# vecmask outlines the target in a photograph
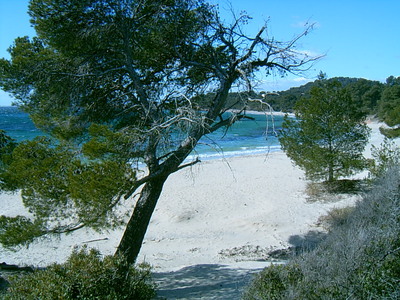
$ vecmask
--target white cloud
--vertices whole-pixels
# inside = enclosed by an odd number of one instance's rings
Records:
[[[294,78],[293,81],[296,82],[301,82],[299,83],[304,82],[308,82],[311,80],[304,77],[300,77],[298,78]]]

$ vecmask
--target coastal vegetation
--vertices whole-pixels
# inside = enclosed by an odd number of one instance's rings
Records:
[[[400,82],[400,77],[396,78],[390,76],[387,81],[387,85],[382,94],[380,102],[379,117],[388,125],[395,128],[389,129],[384,129],[383,132],[386,136],[393,137],[400,136]]]
[[[141,265],[137,266],[129,265],[123,257],[114,256],[108,256],[104,257],[95,249],[88,250],[84,248],[79,251],[75,250],[65,263],[51,265],[44,269],[37,270],[23,274],[19,273],[9,278],[10,286],[6,293],[3,295],[2,299],[14,300],[21,299],[40,299],[45,300],[62,299],[66,300],[71,299],[102,299],[119,300],[126,299],[149,300],[155,297],[155,286],[151,279],[150,267],[147,265]]]
[[[384,141],[378,146],[372,145],[371,153],[373,158],[369,165],[369,170],[372,178],[378,178],[382,176],[387,172],[390,167],[400,165],[400,149],[392,139],[385,137]]]
[[[400,295],[400,221],[400,166],[386,165],[386,174],[376,180],[373,187],[354,208],[333,212],[329,217],[328,232],[316,248],[293,257],[285,264],[268,267],[258,274],[244,295],[242,299],[267,299],[271,300],[286,299],[399,299]],[[397,156],[400,152],[398,148]]]
[[[15,149],[16,143],[13,139],[6,134],[4,130],[0,130],[0,173],[4,172],[6,169],[9,162],[9,159],[13,150]],[[0,179],[0,190],[2,182]]]
[[[377,116],[391,127],[381,131],[391,138],[399,134],[400,114],[400,79],[390,76],[385,84],[369,80],[345,78],[320,79],[299,88],[277,93],[255,93],[251,80],[256,72],[296,73],[308,68],[319,57],[310,57],[296,49],[296,43],[312,29],[312,25],[289,42],[282,42],[267,36],[264,26],[253,36],[245,36],[242,29],[251,19],[243,13],[229,25],[222,22],[215,7],[203,1],[181,0],[142,1],[96,0],[81,1],[31,0],[29,10],[38,37],[18,37],[9,50],[12,59],[0,59],[0,87],[15,97],[20,108],[29,113],[35,123],[47,136],[17,144],[0,130],[0,190],[21,191],[23,202],[33,216],[0,216],[0,243],[7,248],[17,248],[45,235],[68,233],[84,228],[100,230],[123,227],[125,231],[114,256],[102,258],[97,251],[74,251],[67,262],[12,279],[8,299],[30,298],[69,298],[149,299],[154,296],[154,286],[150,279],[148,267],[133,267],[165,182],[172,173],[200,162],[196,159],[186,161],[201,137],[248,117],[245,111],[269,105],[276,110],[295,112],[297,120],[286,118],[281,142],[284,150],[304,170],[309,178],[332,181],[368,167],[377,179],[375,186],[355,208],[331,214],[327,236],[314,251],[301,254],[285,265],[268,268],[259,275],[247,292],[245,299],[398,298],[399,268],[399,168],[388,168],[398,164],[400,152],[388,141],[373,153],[375,162],[368,165],[361,155],[368,138],[367,126],[362,123],[367,114]],[[232,87],[239,86],[241,91],[232,93]]]
[[[357,102],[361,110],[369,115],[377,115],[379,108],[379,104],[383,91],[387,85],[387,84],[377,81],[370,80],[362,78],[336,77],[326,79],[328,82],[333,81],[339,82],[343,88],[347,89],[353,99]],[[273,106],[275,110],[289,112],[294,112],[294,107],[297,101],[298,101],[303,97],[309,97],[311,89],[319,84],[318,77],[315,81],[311,81],[299,87],[294,87],[287,90],[273,93],[266,93],[266,100]]]
[[[327,233],[315,248],[309,249],[305,248],[285,264],[273,265],[263,270],[250,285],[243,298],[247,300],[254,299],[398,299],[400,295],[399,283],[400,279],[400,225],[399,221],[400,181],[400,149],[388,136],[379,147],[374,145],[371,150],[373,159],[367,160],[362,155],[369,136],[365,120],[368,110],[358,102],[351,89],[343,88],[341,83],[335,79],[328,81],[321,75],[308,94],[297,101],[294,107],[296,119],[286,117],[280,139],[283,149],[292,160],[305,171],[306,177],[314,181],[322,180],[330,185],[324,187],[324,193],[347,193],[349,185],[354,188],[356,180],[345,180],[343,184],[337,184],[339,178],[348,177],[356,172],[368,168],[374,187],[366,189],[362,200],[357,202],[356,206],[333,210],[320,220]],[[395,104],[389,112],[385,105],[390,106],[391,101],[382,96],[378,113],[383,120],[390,120]],[[320,190],[315,197],[314,201],[324,201]],[[392,91],[389,78],[384,94]],[[398,120],[388,123],[392,126],[398,126]],[[393,130],[384,131],[392,136]],[[387,115],[383,117],[383,111],[387,111]],[[319,190],[324,184],[318,184]]]
[[[238,113],[225,114],[229,92],[234,85],[246,91],[252,91],[251,79],[256,72],[275,73],[282,75],[299,72],[310,67],[317,58],[296,50],[296,43],[312,30],[312,24],[291,41],[283,42],[266,34],[266,26],[262,26],[254,36],[245,36],[242,29],[251,19],[245,14],[238,16],[229,24],[222,23],[216,7],[202,1],[183,0],[165,1],[74,0],[62,3],[56,0],[30,0],[29,15],[38,36],[31,39],[27,37],[17,38],[9,50],[11,59],[0,59],[0,87],[14,96],[20,108],[29,113],[36,125],[51,137],[41,138],[19,144],[12,153],[10,164],[0,176],[4,188],[21,191],[24,204],[32,214],[32,219],[20,217],[2,217],[2,243],[9,247],[30,242],[39,236],[72,232],[86,227],[98,230],[124,225],[125,231],[115,254],[125,256],[128,263],[135,262],[152,215],[165,183],[172,173],[197,163],[198,159],[184,162],[201,137],[246,117],[244,101]],[[200,109],[196,98],[211,91],[214,96]],[[25,235],[12,236],[23,227],[29,228]],[[132,206],[120,214],[123,203]],[[132,195],[138,195],[133,202]]]
[[[361,78],[335,77],[326,79],[327,83],[335,81],[341,84],[342,88],[346,89],[355,103],[366,115],[375,117],[390,126],[387,128],[382,128],[382,133],[390,137],[396,137],[400,136],[400,131],[399,126],[400,122],[399,118],[400,114],[398,110],[400,106],[400,96],[399,92],[400,86],[400,77],[389,76],[385,83]],[[271,106],[274,111],[294,113],[296,103],[305,97],[310,97],[311,90],[319,85],[319,80],[318,79],[298,87],[294,87],[284,91],[270,91],[234,93],[230,93],[227,103],[227,107],[238,109],[245,99],[252,98],[262,99]],[[245,107],[250,110],[259,110],[263,107],[257,102],[248,102]],[[212,94],[202,96],[201,104],[212,96]]]

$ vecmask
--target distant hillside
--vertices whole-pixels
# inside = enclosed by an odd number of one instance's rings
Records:
[[[359,78],[336,77],[327,80],[336,80],[340,82],[344,88],[348,89],[353,99],[357,101],[360,107],[366,114],[376,116],[382,121],[392,128],[390,129],[385,129],[381,132],[389,137],[396,137],[400,136],[400,77],[391,76],[387,78],[385,83]],[[278,94],[267,94],[265,100],[273,107],[275,111],[292,112],[294,105],[299,98],[309,96],[310,90],[319,83],[317,80],[298,87],[292,88],[286,91],[279,92]]]
[[[369,113],[373,113],[376,108],[378,100],[380,99],[384,84],[377,81],[373,81],[360,78],[336,77],[334,78],[328,79],[328,81],[337,80],[345,87],[349,89],[353,97],[357,99],[360,103],[360,106]],[[309,96],[311,88],[317,85],[317,79],[316,81],[308,83],[299,87],[293,87],[288,90],[279,92],[278,95],[267,94],[266,101],[277,111],[292,112],[294,105],[299,98]]]
[[[298,87],[289,88],[289,90],[277,92],[263,92],[258,93],[254,92],[230,93],[226,108],[238,109],[243,107],[243,103],[247,101],[248,98],[259,99],[264,99],[275,111],[292,112],[295,103],[302,97],[307,97],[309,94],[312,87],[317,85],[318,81],[317,80]],[[371,112],[375,114],[377,103],[380,98],[385,85],[381,82],[368,80],[360,78],[336,77],[327,80],[336,80],[340,82],[342,86],[348,88],[354,97],[359,101],[361,106],[369,113]],[[196,98],[197,103],[200,107],[204,107],[209,101],[212,101],[213,95],[212,93]],[[255,101],[256,102],[251,102],[246,106],[250,110],[262,110],[266,107],[262,107],[260,103]],[[264,93],[265,98],[262,97]]]
[[[384,133],[389,136],[400,136],[400,77],[389,76],[385,83],[359,78],[337,77],[326,79],[329,81],[336,80],[340,82],[344,88],[349,90],[353,98],[359,103],[359,107],[367,114],[376,116],[394,129]],[[271,93],[267,92],[254,92],[230,93],[226,107],[228,109],[242,109],[245,102],[247,110],[254,110],[258,111],[265,110],[266,106],[256,101],[247,102],[248,99],[262,99],[272,107],[274,111],[293,112],[295,103],[302,97],[308,97],[312,88],[318,85],[318,80],[308,83],[299,87],[290,88],[289,90]],[[209,93],[192,100],[197,104],[199,109],[206,106],[214,97],[214,93]]]

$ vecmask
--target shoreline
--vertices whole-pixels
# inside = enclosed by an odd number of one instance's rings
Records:
[[[287,115],[291,117],[293,117],[296,115],[293,113],[291,113],[279,111],[267,111],[269,110],[264,111],[246,110],[246,114],[260,115],[269,114],[267,115],[278,116],[283,116]],[[229,112],[234,113],[238,113],[242,110],[233,109],[230,109],[226,111]]]
[[[347,199],[334,203],[308,203],[304,192],[306,185],[302,171],[295,167],[283,152],[276,152],[266,155],[255,155],[206,161],[175,173],[168,178],[151,221],[137,263],[146,262],[153,266],[153,272],[163,272],[176,270],[193,265],[211,264],[226,265],[232,268],[242,268],[253,269],[267,266],[268,262],[258,260],[265,258],[268,252],[293,246],[294,241],[299,240],[311,230],[315,230],[315,224],[319,216],[326,213],[331,208],[353,203],[354,199]],[[34,242],[27,248],[22,248],[17,252],[1,250],[0,262],[22,266],[26,265],[42,267],[54,262],[64,262],[75,246],[81,247],[85,245],[99,249],[103,255],[113,254],[123,233],[123,229],[100,233],[96,233],[90,230],[82,230],[66,235],[44,238]],[[1,208],[11,208],[7,215],[15,214],[23,210],[22,204],[15,206],[19,196],[0,194]]]
[[[268,265],[268,261],[258,261],[265,259],[270,251],[288,248],[305,242],[308,234],[322,229],[317,226],[318,218],[332,209],[354,204],[358,197],[340,197],[334,202],[308,202],[306,191],[307,182],[304,178],[304,172],[294,165],[283,151],[277,151],[264,154],[225,157],[217,159],[205,160],[200,163],[172,174],[167,180],[152,218],[137,263],[146,262],[151,263],[154,272],[166,272],[190,266],[206,264],[224,265],[230,268],[255,269]],[[85,245],[99,249],[103,255],[114,254],[124,228],[100,233],[83,229],[76,232],[58,237],[46,237],[34,242],[27,248],[23,247],[17,252],[9,251],[0,247],[0,262],[22,266],[45,266],[54,262],[63,262],[70,254],[75,246],[80,247]],[[0,214],[11,216],[27,213],[18,194],[9,194],[1,193],[0,198]],[[371,144],[378,146],[384,138],[379,134],[380,123],[371,123],[372,132],[370,142],[366,149],[365,156],[370,157]],[[133,200],[121,207],[125,211],[131,211],[134,204]],[[400,145],[400,138],[395,141]]]
[[[209,264],[228,265],[232,268],[242,267],[257,268],[268,265],[268,252],[296,246],[309,232],[317,229],[316,224],[319,217],[335,207],[351,205],[355,202],[355,198],[343,199],[333,203],[309,203],[305,191],[307,183],[304,179],[304,173],[293,165],[283,152],[276,152],[266,155],[256,155],[241,157],[233,157],[222,160],[208,161],[177,174],[173,174],[166,184],[148,230],[139,260],[147,261],[155,266],[155,271],[168,269],[176,270],[192,264]],[[159,228],[163,228],[160,236]],[[174,189],[178,186],[179,190]]]

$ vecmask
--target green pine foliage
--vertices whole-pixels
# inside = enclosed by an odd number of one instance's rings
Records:
[[[307,179],[333,181],[341,177],[351,175],[355,172],[363,169],[367,166],[362,153],[368,141],[369,135],[369,129],[363,122],[366,116],[359,108],[347,90],[342,88],[340,83],[335,81],[327,81],[323,79],[318,87],[314,87],[310,93],[310,97],[304,97],[295,104],[296,119],[285,117],[280,137],[280,142],[284,151],[297,165],[305,171]]]
[[[86,157],[83,153],[77,156],[78,150],[59,143],[55,144],[48,138],[40,137],[33,140],[20,143],[10,155],[10,161],[6,169],[0,172],[3,190],[20,190],[24,205],[32,215],[30,219],[22,216],[13,217],[1,216],[0,242],[7,247],[14,247],[20,244],[28,244],[36,238],[49,233],[59,233],[74,230],[84,225],[97,230],[108,228],[114,228],[123,224],[125,218],[116,212],[118,205],[131,186],[135,173],[130,164],[120,156],[120,160],[114,159],[116,145],[101,141],[100,134],[97,134],[95,143],[90,139],[84,152],[88,152]],[[101,146],[107,143],[107,147]]]
[[[391,167],[396,165],[400,165],[400,147],[396,145],[394,141],[386,137],[382,143],[379,147],[372,145],[371,151],[373,159],[369,168],[370,173],[374,177],[379,177],[386,173]]]
[[[112,300],[125,299],[135,299],[139,300],[152,299],[155,295],[155,286],[151,279],[150,267],[147,265],[142,265],[135,267],[127,264],[126,260],[119,257],[107,256],[103,258],[97,250],[92,249],[89,251],[85,248],[79,251],[75,250],[64,264],[53,264],[42,270],[37,270],[31,273],[17,275],[9,278],[10,286],[7,292],[3,295],[4,299],[12,300],[27,299],[39,299],[46,300],[61,299],[65,300],[72,299],[108,299]]]
[[[235,86],[246,91],[259,70],[280,75],[301,72],[318,59],[295,50],[295,44],[313,28],[308,27],[291,41],[283,42],[269,39],[265,25],[253,36],[242,35],[250,17],[242,13],[228,24],[219,15],[218,7],[203,0],[146,1],[132,0],[68,0],[31,0],[28,13],[36,33],[34,38],[24,37],[17,38],[9,49],[10,59],[0,59],[0,87],[14,96],[16,102],[48,136],[58,139],[58,143],[46,144],[45,140],[19,146],[11,166],[7,168],[8,184],[21,189],[25,204],[49,233],[67,232],[86,226],[96,228],[123,223],[124,218],[115,218],[114,207],[143,188],[135,206],[122,212],[131,216],[117,251],[123,253],[132,263],[136,259],[147,228],[164,184],[169,175],[198,161],[184,162],[202,137],[245,117],[247,98],[240,104],[239,114],[225,114],[229,91]],[[139,179],[133,170],[138,162],[145,164],[146,170]],[[202,99],[207,92],[213,93],[212,98]]]
[[[364,113],[373,115],[377,114],[377,109],[378,103],[384,88],[384,84],[378,81],[374,81],[361,78],[337,77],[327,79],[328,82],[338,81],[342,86],[342,87],[347,89],[351,95],[351,96]],[[261,94],[266,94],[265,101],[271,105],[275,111],[292,112],[294,111],[294,107],[297,101],[304,97],[309,97],[311,89],[320,85],[319,79],[297,87],[293,87],[284,91],[272,92],[261,92],[258,98],[261,98]]]
[[[339,214],[340,221],[330,221],[331,226],[327,235],[314,250],[302,253],[285,264],[267,268],[256,277],[242,298],[247,300],[264,299],[301,300],[323,299],[400,299],[400,166],[388,170],[385,176],[376,181],[373,189],[352,209],[348,210],[343,214]],[[332,214],[330,218],[336,217]]]
[[[16,143],[12,138],[6,135],[4,130],[0,130],[0,189],[4,189],[4,180],[1,175],[5,170],[10,163],[11,154],[17,144]]]
[[[352,99],[363,113],[373,116],[378,116],[380,120],[393,128],[382,129],[382,133],[389,137],[396,137],[400,136],[400,110],[400,96],[399,92],[400,82],[400,77],[391,76],[387,78],[385,83],[359,78],[338,77],[327,79],[327,83],[337,81],[350,93]],[[266,93],[265,101],[269,103],[275,111],[294,112],[296,103],[303,97],[309,97],[312,89],[319,86],[320,82],[317,80],[298,87],[294,87],[287,90],[274,93]],[[255,106],[253,109],[257,109]]]
[[[33,241],[34,238],[42,235],[44,230],[43,225],[39,220],[34,221],[24,216],[8,217],[4,216],[0,216],[0,243],[5,247],[11,249],[20,245],[28,244]]]

